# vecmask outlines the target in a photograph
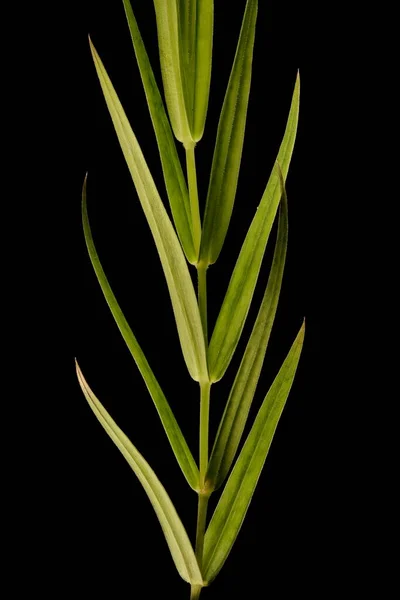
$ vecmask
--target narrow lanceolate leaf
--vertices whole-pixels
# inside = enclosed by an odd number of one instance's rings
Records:
[[[214,263],[218,257],[224,242],[227,232],[233,208],[236,192],[244,138],[247,111],[251,80],[252,63],[258,5],[258,0],[248,0],[245,11],[235,57],[220,117],[217,134],[205,211],[200,256],[200,261],[207,265]]]
[[[211,456],[207,474],[208,485],[210,489],[217,489],[225,480],[234,459],[247,419],[261,371],[279,299],[287,250],[288,228],[287,200],[282,177],[282,195],[276,243],[272,265],[267,285],[257,318],[229,396],[228,400],[217,434]]]
[[[139,145],[104,67],[93,45],[91,44],[92,55],[103,92],[123,153],[156,245],[167,282],[183,354],[190,374],[197,381],[204,381],[208,379],[205,344],[200,316],[195,293],[186,261],[179,241],[156,187]]]
[[[280,417],[292,385],[302,349],[305,327],[304,322],[257,415],[256,419],[237,460],[216,508],[206,533],[204,542],[203,575],[206,582],[211,582],[219,572],[230,552],[244,519],[265,461]]]
[[[284,136],[279,151],[277,161],[274,166],[260,204],[251,224],[243,244],[232,275],[221,309],[216,322],[209,347],[208,358],[210,381],[215,382],[222,378],[230,362],[241,335],[250,306],[268,239],[280,201],[281,193],[278,163],[280,165],[284,179],[286,178],[294,145],[297,127],[299,106],[299,94],[300,82],[297,76],[289,115]]]
[[[177,461],[190,486],[197,491],[199,487],[199,471],[197,465],[161,388],[148,363],[146,358],[131,329],[120,307],[110,286],[99,259],[94,243],[88,217],[86,197],[86,177],[82,194],[82,215],[84,234],[89,256],[102,291],[113,316],[122,335],[142,376],[159,415]]]
[[[173,559],[179,573],[184,580],[192,584],[202,584],[202,578],[193,549],[185,529],[165,489],[150,466],[127,437],[117,425],[91,390],[83,376],[78,364],[76,366],[79,383],[89,405],[102,426],[121,452],[138,478],[151,502],[161,525]]]
[[[184,76],[185,101],[192,137],[195,142],[199,141],[203,135],[208,105],[211,74],[212,56],[214,4],[213,0],[178,0],[180,34],[179,38],[180,48],[181,65]]]
[[[188,261],[193,265],[196,261],[196,255],[193,242],[191,212],[187,186],[178,155],[172,131],[145,47],[129,0],[123,0],[126,16],[141,77],[158,145],[165,183],[173,218],[177,232]]]
[[[177,139],[182,142],[185,147],[192,147],[194,143],[191,133],[186,107],[184,74],[181,63],[179,25],[179,11],[178,0],[154,0],[157,25],[158,41],[160,56],[161,71],[162,75],[165,97],[172,128]]]

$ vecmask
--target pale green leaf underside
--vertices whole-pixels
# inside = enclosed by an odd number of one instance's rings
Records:
[[[250,306],[265,250],[281,196],[278,162],[285,180],[287,175],[295,140],[298,118],[300,81],[297,75],[289,116],[278,156],[259,206],[248,231],[235,266],[212,336],[208,352],[208,360],[210,381],[214,382],[220,380],[228,367],[241,335]]]
[[[167,192],[176,229],[187,258],[191,264],[195,264],[197,259],[193,243],[191,213],[188,191],[186,182],[178,155],[170,124],[166,113],[161,95],[159,91],[139,29],[129,0],[123,0],[126,16],[141,77],[157,141],[164,177]]]
[[[214,263],[217,259],[224,243],[232,213],[236,192],[242,153],[251,80],[252,63],[258,5],[258,0],[248,0],[243,18],[242,26],[231,73],[219,121],[205,211],[200,254],[200,261],[206,265]]]
[[[192,138],[189,121],[186,109],[185,94],[185,87],[184,75],[181,63],[179,33],[179,22],[178,5],[177,0],[154,0],[157,28],[161,70],[165,97],[172,128],[177,139],[182,142],[185,147],[189,147],[193,146],[194,142]]]
[[[91,42],[91,49],[96,69],[106,102],[128,167],[157,248],[168,286],[182,350],[188,370],[193,379],[197,381],[208,381],[206,354],[204,338],[200,316],[195,293],[186,261],[182,249],[175,231],[160,197],[139,145],[110,80],[97,52]]]
[[[183,579],[192,584],[202,584],[202,578],[193,549],[185,529],[165,489],[150,466],[127,437],[117,425],[91,390],[83,376],[78,364],[76,366],[79,383],[91,409],[107,433],[123,455],[141,483],[157,515],[177,569]],[[157,577],[157,565],[154,572]]]
[[[112,314],[127,346],[131,353],[142,376],[159,415],[174,454],[181,469],[190,486],[195,490],[199,490],[199,470],[180,428],[153,372],[150,367],[120,307],[110,286],[99,259],[93,239],[88,217],[86,197],[86,177],[82,193],[82,216],[84,235],[90,259],[102,291]]]
[[[207,474],[207,479],[211,488],[217,489],[225,480],[234,459],[247,419],[262,368],[270,335],[275,317],[281,289],[287,249],[288,231],[288,215],[287,200],[282,177],[282,196],[274,255],[267,285],[256,320],[228,399],[214,443]]]
[[[184,82],[185,102],[192,138],[196,143],[201,139],[204,129],[208,105],[211,75],[213,31],[213,19],[214,15],[213,0],[178,0],[180,33],[179,37],[181,65],[184,76]]]
[[[226,560],[238,534],[244,519],[268,453],[279,419],[281,415],[291,388],[301,353],[304,337],[305,325],[304,322],[258,413],[251,430],[241,451],[221,496],[205,535],[203,563],[203,576],[206,582],[210,583],[216,576]]]

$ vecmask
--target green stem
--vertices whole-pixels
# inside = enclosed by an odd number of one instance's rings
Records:
[[[203,586],[193,585],[191,587],[191,591],[190,600],[197,600],[199,599],[202,587]]]
[[[206,347],[207,349],[208,343],[207,320],[207,286],[206,275],[207,267],[203,266],[203,263],[197,263],[198,281],[198,302],[201,320],[203,328],[204,335]]]
[[[200,571],[202,570],[202,565],[204,542],[205,529],[206,523],[207,509],[209,496],[199,493],[198,504],[197,526],[196,535],[196,548],[195,552]]]
[[[199,468],[200,472],[200,491],[202,491],[205,481],[208,465],[208,446],[209,424],[210,385],[210,382],[206,381],[200,383],[200,437],[199,442],[200,460],[200,464]]]
[[[199,205],[195,158],[195,151],[194,146],[185,147],[188,184],[191,210],[192,224],[193,239],[196,256],[199,256],[201,236],[201,225]]]
[[[210,383],[207,381],[200,383],[200,389],[201,393],[200,400],[200,438],[199,442],[200,460],[200,488],[198,498],[198,509],[196,535],[196,541],[195,554],[201,571],[202,567],[204,539],[206,524],[207,509],[210,492],[204,488],[206,475],[208,466],[208,443],[209,423]]]

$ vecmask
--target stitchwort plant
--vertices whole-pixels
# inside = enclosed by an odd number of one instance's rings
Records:
[[[283,363],[264,399],[241,451],[237,453],[262,367],[279,299],[288,241],[288,209],[285,184],[296,136],[299,108],[300,79],[296,78],[289,115],[275,164],[236,261],[213,331],[207,331],[207,271],[218,259],[226,237],[235,199],[241,159],[251,79],[252,61],[258,6],[257,0],[247,0],[233,64],[220,115],[203,218],[200,214],[196,172],[195,152],[204,132],[210,90],[214,11],[213,0],[154,0],[165,107],[129,0],[122,0],[156,138],[172,216],[171,220],[157,189],[133,130],[105,68],[91,40],[90,47],[101,88],[123,153],[158,252],[168,288],[182,352],[189,374],[199,385],[199,461],[195,459],[164,394],[110,286],[95,247],[88,216],[85,179],[82,196],[83,230],[90,259],[108,306],[146,384],[182,473],[197,496],[198,508],[196,539],[194,546],[165,488],[149,464],[110,416],[87,383],[77,363],[76,367],[80,386],[94,414],[123,455],[140,481],[157,515],[178,572],[190,585],[190,600],[198,600],[202,589],[213,581],[226,561],[243,522],[294,379],[303,344],[305,326],[303,322]],[[212,447],[209,438],[209,414],[212,385],[223,377],[235,351],[247,317],[271,230],[276,216],[278,220],[276,243],[269,278],[256,319],[236,375]],[[218,490],[221,495],[206,528],[209,497]],[[187,165],[181,166],[176,142],[183,144]],[[193,284],[188,265],[197,270],[197,294]]]

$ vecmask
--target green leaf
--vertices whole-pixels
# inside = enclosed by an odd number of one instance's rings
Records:
[[[82,194],[82,219],[85,239],[90,259],[102,291],[122,336],[128,347],[144,380],[158,413],[177,461],[188,483],[196,492],[199,488],[199,471],[195,461],[163,392],[146,359],[117,301],[108,281],[99,259],[94,243],[88,217],[86,195],[86,177],[85,179]]]
[[[252,61],[258,5],[258,0],[248,0],[245,11],[235,57],[223,105],[218,127],[205,211],[200,256],[200,261],[207,265],[214,263],[217,259],[222,248],[229,226],[235,198],[241,160],[251,80]]]
[[[178,0],[180,33],[179,37],[181,65],[184,76],[184,85],[186,106],[192,137],[195,142],[199,141],[203,135],[208,105],[211,75],[214,7],[213,0]]]
[[[301,353],[304,337],[305,326],[304,322],[258,413],[253,425],[221,496],[205,535],[203,565],[203,576],[206,582],[210,583],[219,572],[227,558],[237,536],[245,516],[264,464],[279,420],[291,388]]]
[[[187,186],[175,144],[170,124],[164,106],[136,20],[129,0],[123,0],[126,16],[141,77],[157,141],[167,191],[172,214],[177,232],[188,261],[192,264],[196,263],[197,259],[194,247],[192,229],[191,211]]]
[[[235,266],[212,336],[208,353],[208,360],[210,381],[214,382],[220,380],[228,367],[241,335],[250,306],[266,246],[281,196],[278,163],[281,167],[284,179],[286,179],[295,139],[298,119],[300,82],[297,76],[289,115],[284,136],[280,148],[278,156],[259,206],[248,231]]]
[[[268,282],[258,314],[242,360],[231,390],[226,407],[219,426],[211,456],[206,479],[210,489],[217,489],[225,480],[234,459],[248,416],[261,371],[277,308],[281,287],[287,250],[288,228],[288,220],[287,199],[281,174],[282,197],[274,255]]]
[[[177,139],[182,142],[185,148],[194,146],[194,141],[191,134],[189,121],[186,108],[184,75],[181,62],[179,15],[179,8],[177,0],[154,0],[157,25],[158,41],[161,68],[165,97],[172,128]]]
[[[104,67],[92,43],[90,43],[96,69],[107,105],[126,161],[158,251],[166,279],[169,291],[183,354],[190,374],[195,381],[208,381],[206,354],[204,338],[200,316],[195,293],[186,261],[178,239],[158,192],[139,145]]]
[[[141,483],[157,515],[177,569],[182,578],[189,583],[202,585],[202,578],[193,549],[185,529],[165,489],[150,466],[128,438],[116,424],[89,387],[77,363],[76,368],[80,386],[91,409],[107,433],[123,455]]]

